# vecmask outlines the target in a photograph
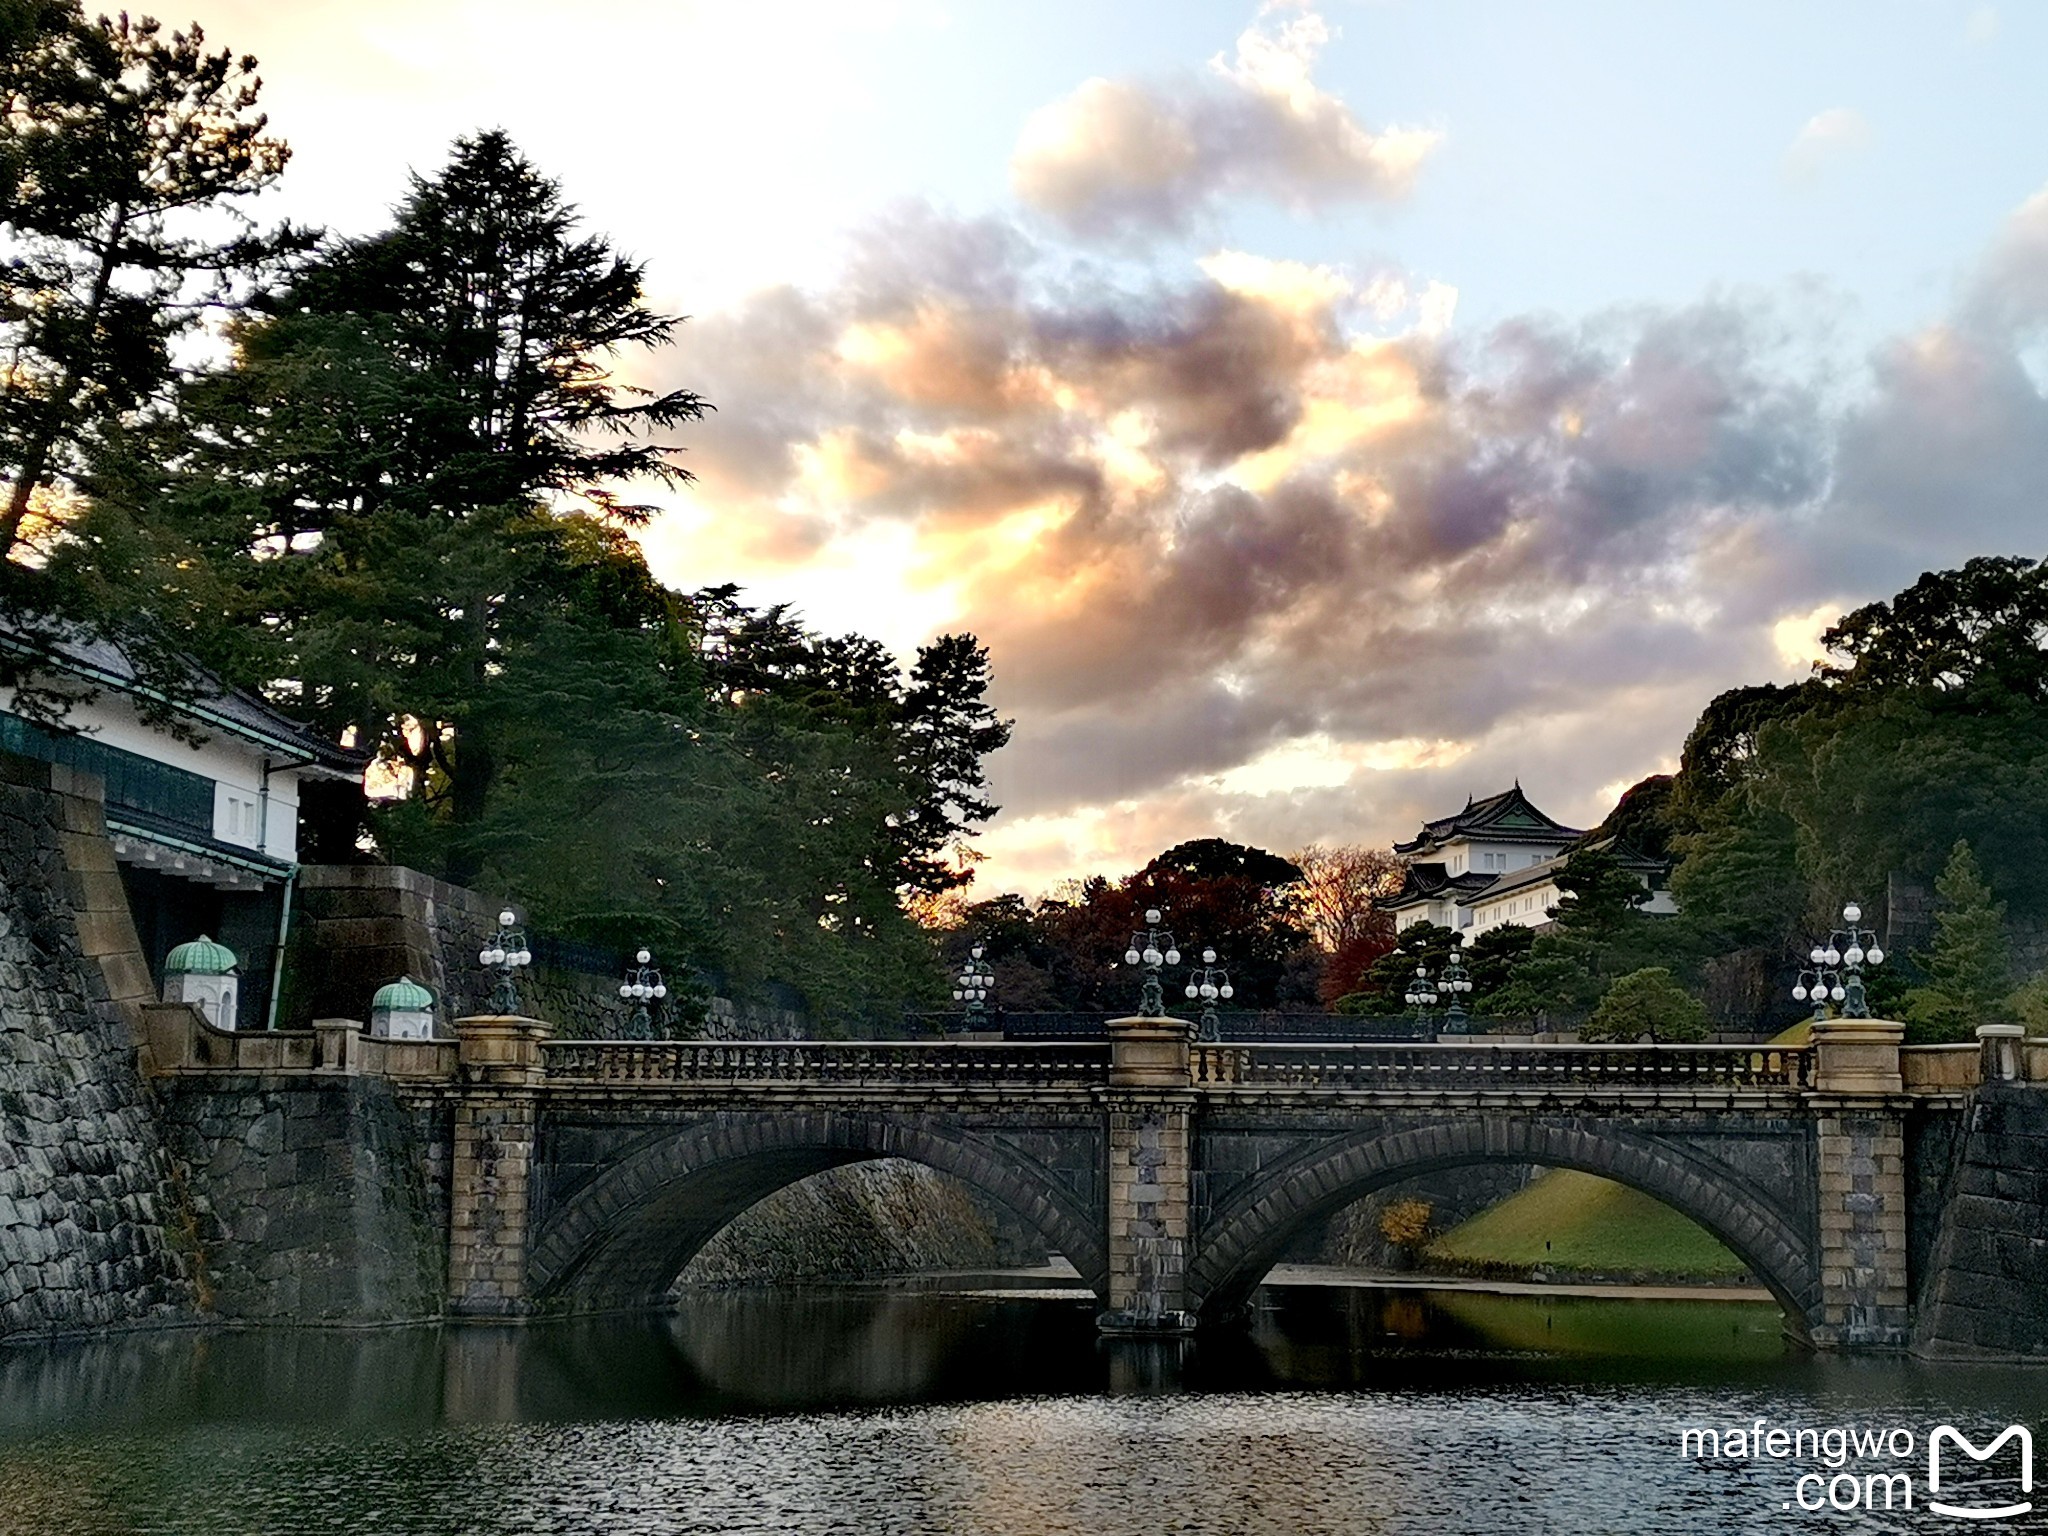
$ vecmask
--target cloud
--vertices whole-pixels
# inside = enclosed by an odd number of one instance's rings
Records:
[[[1213,59],[1205,76],[1155,83],[1092,79],[1029,118],[1010,163],[1013,186],[1021,199],[1079,236],[1098,237],[1185,230],[1199,223],[1225,198],[1253,196],[1304,212],[1339,203],[1402,197],[1440,135],[1423,129],[1367,130],[1341,100],[1315,86],[1311,66],[1331,35],[1323,18],[1308,12],[1276,24],[1256,25],[1238,38],[1234,60]]]
[[[2041,552],[2048,427],[2038,349],[2048,317],[2048,191],[2018,208],[1967,275],[1947,315],[1846,371],[1809,323],[1814,293],[1719,295],[1564,319],[1528,315],[1468,334],[1449,324],[1457,294],[1415,273],[1279,260],[1236,248],[1138,265],[1037,227],[904,204],[856,235],[836,281],[770,290],[693,323],[673,366],[721,407],[692,437],[693,509],[653,535],[661,569],[684,580],[752,579],[905,648],[944,628],[972,628],[992,649],[996,703],[1020,725],[991,768],[1004,815],[985,837],[992,890],[1135,866],[1173,841],[1212,833],[1283,849],[1316,839],[1378,840],[1518,776],[1554,815],[1589,825],[1608,809],[1616,786],[1669,767],[1700,707],[1723,687],[1804,673],[1817,633],[1839,612],[1976,552]]]
[[[1188,834],[1220,829],[1282,844],[1290,837],[1389,835],[1453,764],[1473,793],[1522,765],[1565,764],[1614,701],[1592,787],[1663,760],[1716,686],[1781,669],[1772,626],[1816,597],[1774,562],[1770,541],[1820,498],[1828,476],[1818,396],[1790,364],[1768,309],[1728,300],[1602,315],[1577,324],[1526,319],[1463,339],[1444,329],[1445,292],[1408,279],[1217,252],[1169,280],[1077,268],[1069,251],[997,225],[904,208],[859,238],[844,283],[814,293],[780,289],[694,325],[681,363],[721,410],[692,440],[699,495],[724,527],[749,530],[754,570],[804,567],[893,529],[892,568],[871,578],[948,610],[992,647],[999,704],[1023,722],[994,771],[1013,829],[994,838],[1025,867],[1154,825],[1154,816],[1102,808],[1168,804]],[[1249,762],[1301,763],[1304,741],[1336,757],[1291,790],[1236,772]],[[1425,762],[1386,746],[1429,742]],[[1639,742],[1647,758],[1619,759],[1618,741]]]
[[[1832,108],[1810,118],[1795,137],[1783,156],[1782,169],[1787,182],[1807,188],[1818,184],[1830,170],[1868,149],[1875,138],[1871,126],[1861,113],[1849,108]]]

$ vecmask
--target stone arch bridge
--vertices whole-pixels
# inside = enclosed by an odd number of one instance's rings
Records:
[[[967,1182],[1031,1223],[1099,1295],[1108,1331],[1179,1330],[1236,1316],[1294,1233],[1376,1188],[1434,1170],[1487,1161],[1577,1168],[1637,1187],[1700,1223],[1740,1256],[1781,1303],[1790,1327],[1824,1349],[1898,1348],[1911,1340],[1915,1294],[1933,1257],[1958,1130],[1981,1078],[2048,1078],[2048,1049],[1999,1036],[1976,1046],[1902,1049],[1897,1024],[1847,1020],[1817,1027],[1812,1046],[1571,1046],[1510,1044],[1196,1045],[1174,1019],[1114,1020],[1106,1043],[875,1042],[761,1043],[555,1041],[532,1019],[465,1018],[451,1043],[367,1038],[348,1021],[321,1021],[309,1035],[231,1037],[159,1015],[158,1070],[185,1073],[307,1071],[381,1076],[438,1131],[425,1152],[446,1184],[446,1309],[470,1316],[658,1305],[692,1255],[735,1215],[774,1190],[829,1167],[869,1158],[908,1157]]]

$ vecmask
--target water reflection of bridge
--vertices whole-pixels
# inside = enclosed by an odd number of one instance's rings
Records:
[[[1105,1042],[559,1042],[532,1019],[462,1019],[456,1042],[377,1041],[333,1020],[300,1037],[228,1037],[165,1019],[159,1067],[188,1073],[297,1070],[383,1077],[430,1131],[420,1152],[446,1176],[448,1307],[464,1315],[650,1305],[665,1295],[690,1257],[734,1216],[770,1192],[829,1167],[876,1157],[912,1158],[969,1183],[1029,1221],[1102,1298],[1105,1328],[1168,1331],[1235,1314],[1296,1232],[1375,1189],[1432,1171],[1481,1161],[1577,1168],[1639,1188],[1700,1223],[1740,1256],[1779,1300],[1791,1325],[1825,1347],[1897,1347],[1911,1323],[1911,1253],[1928,1249],[1942,1182],[1912,1178],[1915,1161],[1946,1158],[1961,1109],[1981,1076],[2048,1077],[2048,1050],[2003,1040],[1969,1047],[1901,1048],[1899,1026],[1863,1020],[1819,1026],[1811,1047],[1463,1044],[1196,1044],[1174,1019],[1115,1021]]]

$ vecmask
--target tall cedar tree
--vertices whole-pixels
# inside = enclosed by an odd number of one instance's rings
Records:
[[[375,745],[445,831],[445,873],[474,879],[485,858],[475,839],[504,759],[498,728],[519,682],[496,658],[560,556],[545,513],[580,505],[609,522],[642,523],[652,508],[621,497],[617,485],[686,481],[665,433],[709,408],[687,389],[655,395],[623,385],[612,372],[622,356],[670,344],[678,322],[643,303],[642,268],[579,228],[560,190],[496,131],[461,139],[440,175],[416,178],[387,233],[331,245],[239,335],[238,368],[194,396],[215,478],[186,482],[177,493],[200,526],[212,515],[224,557],[259,548],[280,558],[241,564],[241,634],[264,637],[275,652],[243,663],[256,674],[300,680],[291,708],[328,732]]]

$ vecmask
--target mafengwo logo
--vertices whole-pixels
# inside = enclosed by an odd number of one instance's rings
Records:
[[[2012,1518],[2032,1512],[2031,1499],[1999,1505],[1969,1504],[1955,1506],[1934,1497],[1942,1491],[1944,1445],[1951,1445],[1975,1462],[1986,1462],[2010,1441],[2017,1441],[2019,1450],[2018,1487],[2023,1494],[2031,1494],[2033,1482],[2033,1456],[2031,1434],[2024,1426],[2011,1425],[1981,1449],[1951,1425],[1940,1425],[1929,1436],[1928,1509],[1934,1513],[1955,1518],[1977,1520]]]
[[[2008,1520],[2033,1513],[2033,1445],[2029,1428],[2012,1424],[1980,1444],[1952,1425],[1940,1424],[1923,1439],[1910,1427],[1835,1426],[1827,1428],[1779,1426],[1761,1419],[1721,1431],[1703,1427],[1683,1429],[1680,1438],[1680,1456],[1699,1461],[1783,1461],[1790,1481],[1781,1509],[1838,1515],[1858,1511],[1923,1509],[1933,1515],[1964,1521]],[[1926,1456],[1926,1484],[1916,1488],[1912,1470],[1923,1443]]]

